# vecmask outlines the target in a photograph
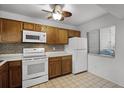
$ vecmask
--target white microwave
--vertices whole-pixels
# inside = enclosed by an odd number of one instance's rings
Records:
[[[26,42],[30,42],[35,43],[33,42],[40,43],[46,43],[46,33],[44,32],[39,32],[26,30],[23,30],[23,40],[21,41]]]

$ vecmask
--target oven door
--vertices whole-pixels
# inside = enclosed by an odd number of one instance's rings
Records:
[[[41,76],[49,74],[48,73],[48,58],[43,58],[45,59],[33,60],[27,60],[22,62],[22,79],[24,80],[36,78]]]

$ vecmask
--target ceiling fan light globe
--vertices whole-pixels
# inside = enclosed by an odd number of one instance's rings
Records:
[[[52,15],[54,20],[60,20],[62,17],[62,15],[58,13],[53,13],[53,15]]]

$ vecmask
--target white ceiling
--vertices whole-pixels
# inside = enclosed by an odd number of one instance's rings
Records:
[[[123,17],[124,19],[124,4],[100,4],[102,5],[98,5],[103,8],[110,13],[115,16],[122,19]]]
[[[97,5],[93,4],[66,4],[63,9],[64,10],[66,10],[72,12],[72,16],[68,18],[65,19],[64,22],[65,23],[72,25],[76,25],[74,26],[82,24],[90,20],[105,14],[106,13],[107,13],[104,9]],[[9,5],[5,4],[1,4],[0,6],[0,10],[1,10],[5,11],[19,14],[31,17],[40,18],[45,19],[46,13],[45,13],[41,11],[43,9],[50,10],[52,9],[48,6],[50,5],[44,4],[46,5],[42,4],[27,4],[29,5],[25,4],[10,4],[12,5],[8,4]]]

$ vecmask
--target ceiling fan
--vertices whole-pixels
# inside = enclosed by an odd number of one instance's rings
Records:
[[[63,9],[64,5],[62,4],[51,4],[50,6],[52,9],[52,11],[42,9],[42,11],[47,12],[48,13],[47,18],[48,19],[52,19],[53,18],[55,20],[63,21],[65,17],[71,17],[72,15],[72,13],[67,11],[63,11]]]

